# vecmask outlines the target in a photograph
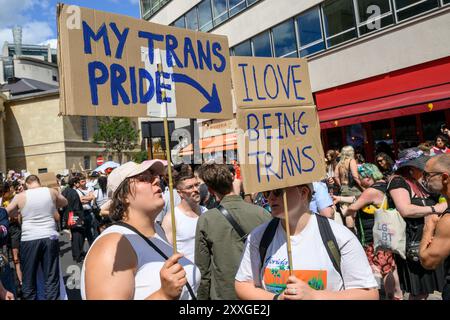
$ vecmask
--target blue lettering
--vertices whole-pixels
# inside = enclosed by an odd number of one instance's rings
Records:
[[[138,33],[138,37],[141,38],[147,39],[148,43],[148,55],[150,63],[151,64],[155,63],[154,62],[154,51],[155,47],[154,45],[154,41],[158,41],[160,42],[164,41],[164,39],[163,35],[157,34],[152,33],[144,31],[139,31]]]
[[[270,64],[267,64],[264,71],[264,82],[265,90],[268,96],[272,99],[276,99],[278,95],[279,91],[279,86],[277,77],[275,71],[274,67]],[[272,96],[269,91],[267,87],[267,73],[269,68],[271,68],[276,86],[276,91],[274,95]]]
[[[271,168],[271,167],[273,163],[273,157],[271,153],[270,152],[266,152],[265,157],[265,167],[266,171],[267,181],[270,182],[270,176],[269,172],[274,174],[279,180],[283,179],[283,176],[281,176]],[[268,158],[270,158],[270,160],[268,163]]]
[[[89,62],[88,66],[89,82],[91,94],[91,100],[93,105],[98,105],[98,85],[100,85],[105,84],[109,77],[109,75],[108,68],[101,62],[99,61]],[[101,72],[100,76],[96,77],[96,70],[99,70]]]
[[[256,95],[259,101],[260,100],[266,100],[266,98],[265,97],[261,97],[259,96],[258,87],[256,76],[256,73],[255,66],[252,66],[253,72],[253,76],[255,85]]]
[[[111,64],[111,85],[110,89],[111,89],[112,105],[118,105],[118,99],[119,94],[124,104],[128,105],[131,102],[127,94],[122,85],[127,79],[127,74],[125,68],[118,64]]]
[[[248,114],[247,117],[247,124],[249,139],[249,141],[257,141],[259,138],[259,132],[257,129],[259,125],[259,121],[258,117],[254,114]],[[257,121],[254,127],[251,126],[251,118],[252,118]],[[251,133],[254,132],[256,133],[256,137],[254,138],[252,138]]]
[[[136,78],[135,69],[137,68],[133,67],[130,67],[130,88],[132,99],[132,103],[135,104],[138,102],[137,93]]]
[[[305,151],[309,149],[312,149],[312,146],[307,146],[303,148],[302,151],[303,156],[311,161],[311,167],[308,169],[303,169],[303,172],[309,172],[313,171],[315,167],[315,163],[314,159],[309,156]]]
[[[248,65],[249,64],[238,64],[238,67],[241,67],[242,69],[243,76],[245,88],[246,94],[246,98],[242,100],[245,102],[249,102],[254,100],[249,97],[248,88],[248,86],[247,81],[245,69]]]
[[[169,34],[167,35],[166,36],[166,58],[168,67],[173,67],[173,61],[174,59],[176,64],[179,68],[183,68],[183,65],[177,56],[175,50],[178,46],[178,42],[175,36]]]
[[[272,128],[272,126],[270,125],[266,125],[266,118],[270,117],[272,115],[269,113],[265,114],[263,114],[263,127],[265,135],[265,138],[268,139],[272,139],[272,136],[268,136],[267,134],[267,130]]]
[[[295,76],[295,72],[294,69],[299,68],[300,68],[300,65],[293,65],[291,66],[292,70],[292,76],[294,88],[295,94],[297,100],[305,100],[305,98],[303,97],[298,95],[297,86],[297,84],[302,82],[302,80],[297,80]]]
[[[214,55],[219,59],[221,63],[219,66],[215,63],[214,62],[214,67],[215,71],[220,73],[224,71],[226,67],[226,60],[224,56],[219,52],[223,49],[222,48],[219,42],[214,42],[212,45],[212,50]]]
[[[199,66],[202,71],[204,68],[204,63],[210,71],[211,69],[212,71],[212,58],[210,45],[210,41],[208,39],[206,42],[206,47],[204,50],[203,45],[203,44],[201,40],[197,40],[198,53],[199,59]]]
[[[288,99],[290,98],[290,73],[291,69],[289,66],[288,70],[287,79],[287,83],[285,83],[283,79],[283,75],[279,65],[277,65],[278,72],[285,92]]]
[[[149,102],[153,97],[155,92],[155,88],[152,76],[151,75],[147,70],[143,69],[139,69],[139,93],[140,103],[145,104]],[[148,92],[144,92],[144,89],[147,88],[144,84],[144,80],[147,80],[149,84],[147,91]]]
[[[297,153],[297,157],[295,157],[292,153],[290,149],[288,149],[288,155],[289,157],[292,170],[294,172],[294,163],[296,168],[298,173],[301,174],[302,172],[301,160],[300,155],[300,151],[298,147],[296,147]],[[297,159],[298,161],[298,162],[296,161]],[[294,173],[292,174],[294,175]]]
[[[260,164],[259,159],[259,155],[264,153],[265,152],[256,151],[258,152],[254,152],[248,153],[248,157],[251,157],[256,156],[256,164],[257,172],[258,182],[261,182]],[[251,164],[254,163],[249,160]]]
[[[284,167],[285,165],[290,176],[293,176],[293,174],[289,165],[288,164],[285,149],[283,149],[281,155],[281,174],[283,177]]]
[[[279,127],[283,126],[281,124],[281,119],[282,113],[280,112],[275,113],[276,117],[277,115],[278,121],[278,130],[279,134],[277,138],[278,139],[280,140],[284,138],[281,134],[281,128]]]
[[[115,23],[113,22],[109,24],[114,33],[118,41],[118,44],[115,56],[117,59],[121,59],[122,57],[124,46],[126,42],[127,37],[129,32],[129,28],[125,28],[122,33],[119,31]]]
[[[91,39],[95,41],[96,42],[100,40],[101,37],[103,40],[104,48],[106,57],[107,56],[111,56],[111,50],[108,36],[107,32],[107,28],[105,23],[101,26],[97,32],[96,34],[84,20],[82,24],[83,26],[84,51],[85,54],[92,54]]]
[[[166,84],[162,81],[165,79],[169,79],[171,78],[171,74],[170,73],[162,72],[156,72],[155,79],[156,77],[156,91],[157,103],[161,104],[162,103],[164,102],[169,103],[171,102],[171,98],[166,96],[163,96],[161,88],[162,89],[171,90],[171,86],[170,84]]]
[[[297,127],[298,131],[301,135],[303,135],[307,133],[307,128],[310,126],[306,125],[302,125],[301,120],[305,113],[303,110],[299,116],[297,123]]]
[[[198,65],[197,60],[193,47],[191,39],[187,37],[185,37],[184,42],[184,67],[187,68],[188,68],[189,64],[189,56],[191,57],[195,69],[198,69]]]
[[[285,112],[284,115],[284,122],[285,132],[285,136],[288,137],[287,127],[289,127],[290,130],[293,135],[295,135],[296,130],[295,129],[295,112],[292,115],[293,117],[292,126]]]

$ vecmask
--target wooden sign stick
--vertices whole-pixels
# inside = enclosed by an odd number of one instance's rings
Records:
[[[293,265],[291,244],[290,233],[289,217],[288,213],[287,198],[286,191],[283,192],[283,197],[285,216],[285,226],[286,230],[287,246],[288,259],[289,267],[289,275],[291,276],[293,273]]]

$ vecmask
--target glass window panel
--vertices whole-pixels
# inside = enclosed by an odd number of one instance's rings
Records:
[[[436,135],[441,133],[440,129],[440,125],[444,123],[445,123],[445,112],[443,111],[433,111],[435,112],[431,112],[423,113],[420,115],[423,129],[423,136],[425,141],[429,140],[434,142]]]
[[[286,58],[297,58],[298,56],[298,51],[296,51],[292,53],[284,56],[282,57]]]
[[[428,0],[424,2],[420,3],[419,0],[417,1],[400,0],[396,0],[397,16],[399,21],[401,21],[420,14],[435,8],[439,7],[439,0]],[[417,4],[408,8],[407,6],[414,3],[418,3]]]
[[[206,32],[212,29],[213,26],[212,21],[212,17],[211,4],[210,0],[204,0],[198,5],[198,9],[199,29],[201,31]]]
[[[351,30],[347,32],[327,40],[327,43],[329,47],[331,47],[349,40],[355,38],[357,35],[356,30]]]
[[[234,47],[234,55],[237,56],[252,56],[252,53],[250,40],[248,40]]]
[[[142,0],[142,8],[143,14],[144,14],[151,9],[152,5],[152,0]]]
[[[345,145],[343,145],[342,136],[342,132],[340,127],[336,128],[327,129],[326,132],[328,144],[328,149],[339,150]]]
[[[254,55],[258,57],[272,57],[271,47],[270,42],[270,36],[268,31],[265,32],[253,38]]]
[[[315,41],[322,39],[321,23],[320,20],[319,7],[315,7],[303,13],[297,17],[297,22],[300,42],[300,46],[302,47]]]
[[[228,18],[228,16],[227,5],[226,0],[212,0],[213,8],[214,26],[218,25],[219,24]]]
[[[175,21],[173,25],[176,27],[181,28],[186,28],[185,19],[185,17],[183,16],[181,17]]]
[[[247,0],[247,4],[250,5],[260,0]]]
[[[362,156],[365,156],[364,151],[364,143],[367,139],[365,130],[362,124],[356,124],[354,125],[348,126],[345,128],[346,134],[346,145],[351,145],[355,149],[355,153],[360,153],[364,155]]]
[[[295,33],[294,20],[289,20],[277,26],[272,29],[273,40],[274,42],[275,56],[278,57],[297,51],[296,38]]]
[[[450,4],[450,0],[444,0],[443,3],[446,4]]]
[[[378,12],[374,12],[371,7],[372,6],[376,6],[380,11],[379,10],[380,15],[390,12],[390,7],[389,0],[357,0],[358,6],[358,12],[359,14],[360,22],[364,22],[371,18],[375,17]]]
[[[245,9],[247,5],[245,0],[229,0],[229,5],[230,17],[236,14]]]
[[[375,24],[375,22],[370,22],[372,23],[362,25],[360,28],[359,26],[360,34],[365,34],[378,30],[378,26],[373,24]],[[393,16],[391,15],[385,17],[380,19],[379,27],[380,29],[393,24],[394,22]]]
[[[355,27],[355,17],[354,13],[353,0],[328,0],[323,5],[323,9],[325,25],[325,30],[327,37],[329,37],[343,32],[347,30]]]
[[[395,118],[394,120],[396,132],[396,138],[398,145],[398,149],[401,150],[408,148],[415,147],[419,144],[419,140],[417,132],[416,121],[416,116],[408,116],[404,117]]]
[[[312,54],[323,50],[325,49],[325,45],[324,42],[320,42],[320,43],[313,45],[300,51],[300,57],[304,57]]]
[[[186,15],[186,28],[189,29],[194,30],[198,30],[197,10],[197,9],[195,6],[194,8],[189,11]]]

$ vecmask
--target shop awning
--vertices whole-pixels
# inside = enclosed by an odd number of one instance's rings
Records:
[[[230,133],[228,134],[200,139],[199,143],[200,147],[200,153],[208,153],[219,152],[229,150],[233,150],[237,149],[237,137],[236,133]],[[180,156],[188,156],[193,154],[193,146],[194,145],[190,144],[180,151]]]
[[[386,119],[402,116],[440,110],[450,108],[450,57],[400,70],[368,79],[315,93],[316,100],[322,129],[344,126],[360,123]]]

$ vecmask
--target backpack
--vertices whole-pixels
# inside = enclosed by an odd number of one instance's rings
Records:
[[[341,264],[341,256],[339,248],[335,237],[332,231],[328,218],[320,215],[316,214],[319,230],[323,243],[332,262],[335,269],[339,274],[342,279],[344,288],[345,290],[345,285],[340,266]],[[269,223],[264,232],[260,243],[259,248],[261,267],[262,269],[264,262],[268,248],[276,232],[280,219],[278,218],[273,218]]]

